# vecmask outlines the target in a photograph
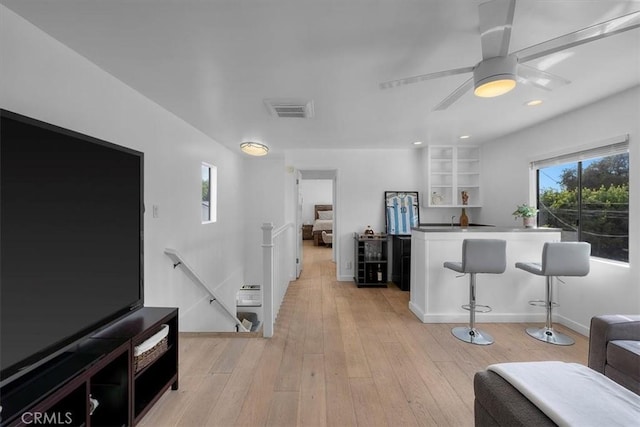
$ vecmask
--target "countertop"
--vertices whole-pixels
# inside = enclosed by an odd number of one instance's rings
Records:
[[[422,225],[417,227],[413,227],[412,230],[420,232],[486,232],[488,233],[503,232],[558,232],[562,230],[558,228],[548,228],[544,227],[536,228],[512,227],[491,226],[481,225],[471,225],[465,229],[457,225],[452,226],[450,225]]]

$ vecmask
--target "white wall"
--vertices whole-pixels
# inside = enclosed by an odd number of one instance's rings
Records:
[[[449,223],[454,214],[458,222],[460,209],[437,208],[423,208],[421,198],[426,197],[424,180],[426,164],[422,149],[409,148],[393,150],[291,150],[286,153],[286,164],[298,170],[337,170],[336,187],[336,215],[334,227],[334,243],[339,280],[353,280],[353,232],[363,232],[367,225],[371,225],[375,232],[385,232],[384,191],[418,191],[421,202],[420,211],[420,222]],[[479,216],[477,209],[466,209],[471,221],[478,222]]]
[[[300,185],[300,191],[303,197],[302,219],[304,224],[313,224],[315,217],[315,212],[314,208],[316,204],[332,204],[333,194],[332,196],[333,180],[327,179],[302,179]]]
[[[384,191],[416,191],[420,186],[421,154],[419,150],[410,149],[404,150],[346,150],[291,150],[286,153],[286,164],[300,170],[337,170],[336,184],[336,222],[334,232],[334,245],[336,249],[336,260],[339,279],[347,281],[353,280],[353,232],[362,233],[368,224],[377,232],[385,232]]]
[[[592,258],[592,271],[586,278],[566,278],[567,283],[558,285],[560,307],[556,310],[560,321],[585,334],[592,316],[607,313],[640,313],[640,215],[640,86],[535,126],[486,144],[482,148],[482,173],[484,201],[479,220],[500,225],[515,225],[511,215],[516,205],[528,201],[536,201],[529,180],[529,162],[534,159],[547,158],[560,151],[566,152],[620,135],[630,134],[630,233],[629,264],[623,265]],[[545,288],[541,280],[540,293],[542,297]]]
[[[285,225],[285,212],[287,204],[285,198],[285,179],[287,175],[284,164],[284,158],[270,155],[268,157],[254,158],[247,158],[244,162],[243,177],[244,183],[241,187],[244,192],[246,226],[237,238],[244,239],[245,247],[243,259],[246,266],[245,273],[245,283],[263,285],[262,272],[262,232],[261,227],[263,223],[272,223],[275,228]]]
[[[152,306],[178,306],[180,310],[180,329],[187,331],[232,330],[233,323],[219,311],[211,308],[206,294],[189,281],[179,269],[173,270],[171,261],[163,252],[166,247],[172,247],[180,251],[210,287],[217,290],[228,305],[235,306],[235,294],[244,279],[243,233],[245,229],[244,216],[244,198],[238,184],[243,182],[243,159],[121,82],[4,7],[0,5],[0,106],[5,109],[141,151],[145,153],[145,304]],[[218,167],[218,222],[202,226],[200,219],[200,169],[202,160]],[[151,218],[152,205],[159,205],[159,218]]]

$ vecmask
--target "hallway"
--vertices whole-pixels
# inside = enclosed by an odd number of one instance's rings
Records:
[[[282,426],[322,426],[377,425],[400,426],[433,425],[473,426],[473,374],[492,363],[512,361],[561,360],[586,364],[587,338],[558,327],[576,339],[576,344],[568,347],[553,346],[533,340],[524,333],[525,324],[485,324],[496,340],[491,346],[473,346],[457,340],[450,333],[451,324],[421,324],[407,308],[409,295],[390,283],[388,288],[357,288],[353,282],[337,282],[330,248],[313,246],[305,240],[303,269],[300,279],[290,284],[277,321],[274,337],[270,339],[181,334],[180,340],[180,391],[168,391],[142,422],[143,426],[201,426],[205,425]]]

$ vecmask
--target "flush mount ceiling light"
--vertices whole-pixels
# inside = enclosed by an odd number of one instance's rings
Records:
[[[484,60],[474,69],[474,94],[479,97],[495,97],[505,94],[515,88],[516,84],[516,77],[517,59],[512,56],[507,57],[496,57]]]
[[[416,141],[411,144],[416,145],[420,145],[424,143],[421,141]]]
[[[258,142],[244,142],[240,144],[241,151],[249,155],[256,156],[263,156],[268,153],[269,149],[265,144]]]
[[[470,137],[470,135],[463,135],[459,136],[459,139],[469,139]]]

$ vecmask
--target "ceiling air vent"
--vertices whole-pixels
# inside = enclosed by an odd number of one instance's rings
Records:
[[[264,101],[270,113],[274,116],[282,118],[301,118],[305,119],[312,118],[314,113],[313,106],[313,101],[294,99],[265,99]]]

